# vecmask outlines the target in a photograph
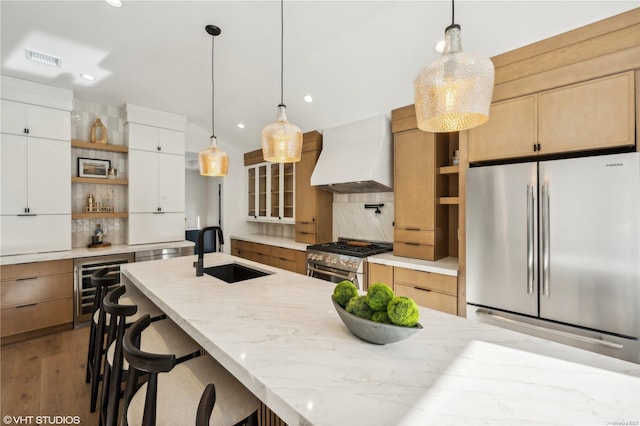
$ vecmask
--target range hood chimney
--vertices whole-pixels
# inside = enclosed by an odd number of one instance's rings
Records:
[[[323,130],[323,148],[311,177],[311,185],[326,190],[339,193],[393,192],[393,151],[390,119],[383,115]]]

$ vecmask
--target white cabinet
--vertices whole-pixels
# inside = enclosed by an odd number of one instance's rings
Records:
[[[70,141],[70,112],[62,110],[34,105],[2,99],[1,104],[1,125],[3,133],[18,135],[26,135],[33,137],[64,140]]]
[[[295,223],[294,213],[295,197],[295,167],[293,163],[268,163],[264,162],[246,167],[248,187],[248,220],[284,223]]]
[[[129,147],[128,168],[128,204],[129,212],[128,235],[128,244],[139,244],[181,240],[185,239],[185,132],[176,129],[186,127],[186,119],[167,113],[127,104],[127,122],[125,126],[126,143]],[[164,123],[169,123],[174,129],[159,127]]]
[[[127,123],[127,144],[130,149],[135,149],[147,151],[156,151],[180,155],[184,155],[185,151],[185,137],[184,132],[136,123]]]
[[[71,181],[70,112],[72,101],[72,91],[3,76],[0,105],[0,171],[2,176],[0,180],[0,255],[7,255],[66,250],[71,250]]]
[[[39,214],[71,214],[70,155],[70,143],[64,141],[3,134],[0,137],[0,162],[2,174],[1,187],[1,200],[0,211],[2,215]]]
[[[185,171],[184,156],[154,152],[129,150],[129,213],[167,212],[184,212],[185,206]]]

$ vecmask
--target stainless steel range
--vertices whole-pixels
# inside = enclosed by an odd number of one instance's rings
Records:
[[[307,275],[336,283],[345,280],[352,281],[361,290],[366,282],[364,268],[364,261],[368,256],[393,251],[393,243],[361,240],[340,237],[337,242],[307,246]]]

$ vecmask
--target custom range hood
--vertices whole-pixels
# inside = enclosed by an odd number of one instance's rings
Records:
[[[393,153],[392,138],[389,118],[383,115],[323,130],[323,148],[311,177],[311,185],[326,190],[339,193],[393,192]]]

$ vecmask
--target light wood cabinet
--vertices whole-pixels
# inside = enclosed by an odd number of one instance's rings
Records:
[[[319,132],[314,131],[303,134],[303,149],[301,159],[296,165],[296,175],[295,186],[296,190],[295,241],[310,244],[318,244],[332,241],[332,216],[333,193],[316,188],[310,184],[311,175],[318,159],[322,148],[322,136]]]
[[[306,274],[306,252],[282,247],[233,239],[231,239],[231,254],[235,256],[243,258],[293,272],[297,272],[302,274]]]
[[[1,281],[0,280],[1,335],[4,343],[64,328],[71,328],[73,321],[73,263],[71,259],[14,265],[7,265],[0,267]]]
[[[394,206],[395,210],[394,233],[394,255],[429,260],[435,260],[448,256],[448,211],[446,205],[440,203],[440,198],[448,194],[448,179],[446,175],[438,173],[440,166],[449,164],[448,135],[424,132],[416,129],[394,134]]]
[[[634,71],[629,71],[530,95],[494,103],[491,108],[489,121],[484,125],[469,130],[469,162],[477,162],[580,151],[630,146],[635,145],[635,87]]]
[[[367,287],[363,290],[367,290],[370,285],[377,283],[384,283],[393,289],[393,272],[394,268],[393,266],[374,263],[367,263]]]
[[[531,155],[534,151],[534,146],[537,142],[537,95],[532,95],[491,104],[490,118],[487,123],[469,131],[469,158],[471,162],[521,157]]]
[[[453,276],[421,271],[399,267],[394,267],[394,284],[393,288],[396,296],[404,296],[411,297],[418,305],[448,313],[453,315],[457,315],[457,278]]]

